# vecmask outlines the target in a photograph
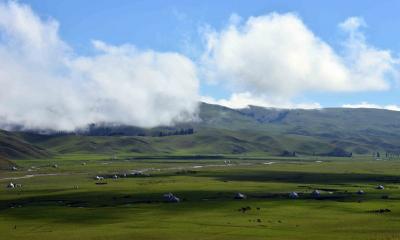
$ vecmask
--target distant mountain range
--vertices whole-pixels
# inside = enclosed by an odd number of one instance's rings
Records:
[[[292,110],[265,108],[253,106],[243,109],[232,109],[217,105],[202,103],[200,107],[199,120],[195,122],[178,124],[172,127],[161,127],[146,129],[130,126],[119,126],[91,125],[87,132],[41,134],[33,132],[26,132],[16,131],[12,132],[0,131],[0,158],[5,159],[32,158],[38,158],[61,153],[93,153],[112,154],[116,153],[166,155],[164,154],[185,155],[243,154],[258,156],[265,155],[282,155],[286,156],[309,155],[348,156],[355,154],[371,154],[377,152],[383,154],[396,155],[400,153],[400,112],[378,109],[364,109],[330,108],[314,110],[304,110],[296,109]]]

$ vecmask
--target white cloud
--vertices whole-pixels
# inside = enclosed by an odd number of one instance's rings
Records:
[[[58,30],[59,24],[53,19],[41,20],[28,6],[11,1],[7,3],[0,3],[0,127],[19,125],[33,129],[73,130],[91,123],[105,122],[129,124],[144,127],[172,124],[176,121],[191,120],[196,115],[198,96],[198,80],[195,66],[188,58],[176,53],[162,53],[149,50],[142,51],[131,45],[114,46],[95,40],[92,45],[99,51],[95,56],[79,56],[59,37]]]
[[[339,25],[341,29],[348,33],[349,35],[348,39],[343,43],[345,53],[343,58],[345,63],[352,73],[351,77],[354,79],[359,79],[359,85],[364,85],[365,90],[387,90],[390,86],[391,81],[398,82],[399,78],[399,66],[400,60],[392,56],[391,52],[388,50],[383,50],[375,48],[367,43],[364,35],[359,28],[367,26],[362,18],[355,17],[351,17]]]
[[[273,99],[273,100],[253,95],[249,92],[243,92],[241,93],[233,93],[229,99],[215,99],[209,96],[204,96],[200,99],[204,102],[211,104],[216,104],[224,106],[235,109],[245,108],[251,105],[256,106],[276,108],[295,109],[318,109],[323,107],[318,103],[294,103],[290,101],[283,99]]]
[[[383,105],[373,104],[366,102],[360,102],[362,103],[354,104],[346,104],[342,105],[342,107],[347,108],[368,108],[383,109],[395,111],[400,111],[400,106],[396,105]]]
[[[234,92],[250,92],[252,96],[269,100],[284,99],[288,102],[296,96],[312,91],[324,92],[350,92],[386,90],[390,88],[391,80],[398,80],[398,60],[393,57],[389,51],[377,49],[367,44],[363,35],[358,28],[366,25],[361,18],[350,18],[340,25],[343,30],[347,31],[349,37],[345,42],[343,51],[338,52],[308,29],[299,17],[293,14],[281,14],[273,13],[268,15],[250,18],[242,24],[233,21],[225,28],[220,31],[210,30],[206,31],[205,35],[207,47],[202,59],[204,75],[212,81],[228,86]]]
[[[342,30],[352,32],[350,31],[355,31],[359,29],[361,27],[366,27],[367,25],[364,19],[359,17],[350,17],[343,22],[339,24],[339,26]]]

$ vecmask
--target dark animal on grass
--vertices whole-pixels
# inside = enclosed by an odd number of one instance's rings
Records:
[[[107,182],[96,182],[96,185],[103,185],[107,184]]]
[[[243,213],[247,212],[245,211],[250,211],[251,209],[251,207],[249,206],[245,206],[247,207],[243,207],[237,210],[240,211]]]
[[[372,212],[381,213],[387,213],[391,212],[391,210],[386,208],[387,209],[379,209]]]

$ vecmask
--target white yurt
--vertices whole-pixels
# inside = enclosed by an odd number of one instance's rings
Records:
[[[293,199],[297,199],[299,196],[297,192],[292,192],[290,193],[289,194],[289,198]]]
[[[316,191],[315,189],[312,193],[312,196],[317,197],[319,197],[321,195],[320,191],[316,189]]]
[[[246,195],[239,192],[238,194],[237,192],[234,198],[237,199],[245,199],[248,197]]]

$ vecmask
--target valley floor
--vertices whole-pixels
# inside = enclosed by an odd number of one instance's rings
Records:
[[[191,239],[364,239],[400,239],[400,160],[377,160],[367,157],[339,158],[320,158],[212,159],[112,159],[108,156],[94,155],[67,155],[43,160],[17,160],[18,171],[0,171],[0,239]],[[166,203],[162,195],[170,191],[181,199],[181,203]],[[247,195],[247,199],[234,200],[237,191]],[[288,194],[293,191],[299,193],[299,199],[290,199]],[[10,182],[23,186],[11,189],[6,187]],[[321,195],[315,198],[311,192],[319,188]],[[94,176],[103,176],[105,180],[95,181]],[[384,185],[384,190],[375,189],[379,185]],[[356,194],[361,188],[366,194]],[[118,179],[111,178],[117,173]]]

